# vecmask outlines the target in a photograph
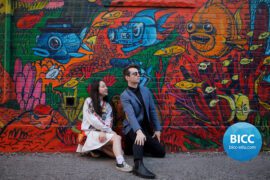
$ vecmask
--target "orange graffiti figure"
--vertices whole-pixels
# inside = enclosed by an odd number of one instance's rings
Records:
[[[209,0],[206,4],[195,13],[191,21],[187,23],[186,27],[189,34],[189,40],[190,38],[192,48],[201,55],[205,57],[212,58],[218,58],[223,56],[227,54],[233,47],[237,47],[243,50],[243,45],[247,44],[245,39],[240,39],[239,34],[242,24],[240,16],[240,7],[236,12],[234,16],[227,8],[223,5],[221,0]]]

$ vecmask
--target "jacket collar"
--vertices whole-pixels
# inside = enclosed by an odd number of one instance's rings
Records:
[[[127,93],[130,95],[131,97],[135,98],[140,105],[141,103],[137,97],[129,88],[126,88]],[[141,90],[139,89],[139,90]],[[140,92],[141,92],[141,91]]]
[[[142,93],[142,88],[139,87],[139,90],[142,96],[145,107],[146,108],[148,108],[148,103],[146,103],[146,100],[147,98],[145,93]],[[139,99],[138,99],[134,92],[131,92],[133,91],[128,88],[126,88],[128,94],[137,100],[140,105],[141,103]]]

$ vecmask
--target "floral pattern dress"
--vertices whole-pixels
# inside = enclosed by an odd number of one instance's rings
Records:
[[[87,138],[84,144],[84,145],[79,144],[76,151],[82,153],[101,148],[103,146],[111,140],[113,136],[112,125],[113,121],[112,110],[110,104],[104,101],[101,102],[102,112],[102,116],[99,116],[94,110],[92,100],[89,96],[85,101],[84,103],[83,110],[83,119],[81,127],[81,130],[86,134]],[[99,136],[101,132],[105,132],[106,136],[106,141],[105,141],[101,143],[99,140]]]

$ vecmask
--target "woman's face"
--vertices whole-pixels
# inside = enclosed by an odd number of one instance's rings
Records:
[[[100,96],[104,96],[103,97],[107,95],[108,95],[108,89],[105,83],[106,82],[100,81],[99,86],[99,92]]]

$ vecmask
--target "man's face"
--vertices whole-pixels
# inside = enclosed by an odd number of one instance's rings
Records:
[[[137,83],[137,85],[140,81],[140,75],[138,69],[134,68],[130,68],[129,71],[129,76],[126,76],[126,80],[130,83]]]

